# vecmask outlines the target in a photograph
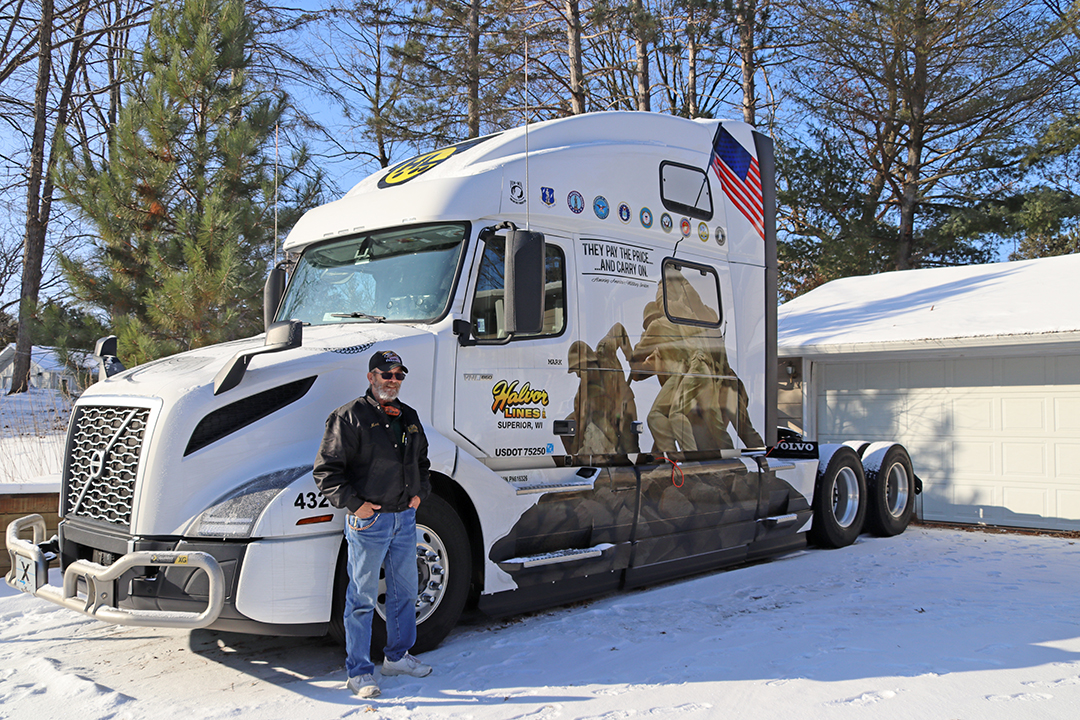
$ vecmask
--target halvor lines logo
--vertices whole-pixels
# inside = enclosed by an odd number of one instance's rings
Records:
[[[520,407],[526,405],[547,406],[549,401],[547,390],[532,389],[527,381],[519,390],[517,380],[510,383],[505,380],[499,380],[492,389],[493,400],[492,411],[495,415],[501,412],[505,418],[524,418],[541,419],[546,417],[546,412],[540,407]]]

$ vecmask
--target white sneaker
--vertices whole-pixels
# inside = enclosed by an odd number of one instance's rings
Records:
[[[380,690],[372,674],[366,674],[349,678],[347,685],[348,688],[355,696],[368,698],[380,696]]]
[[[432,671],[432,667],[423,663],[408,653],[407,651],[400,660],[395,661],[391,661],[385,658],[382,665],[382,674],[385,676],[391,676],[404,674],[419,678],[429,675]]]

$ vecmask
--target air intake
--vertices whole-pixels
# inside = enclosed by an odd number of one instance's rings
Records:
[[[304,396],[316,380],[316,375],[305,379],[295,381],[239,400],[212,412],[202,419],[192,434],[184,454],[189,455],[295,402]]]

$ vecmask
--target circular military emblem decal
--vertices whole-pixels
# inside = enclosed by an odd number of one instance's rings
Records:
[[[726,232],[722,226],[717,226],[715,229],[715,238],[718,245],[723,246],[726,242]]]
[[[624,223],[630,223],[632,216],[632,212],[630,206],[625,202],[618,205],[618,213],[620,220]]]
[[[682,218],[680,223],[680,227],[681,233],[683,237],[689,237],[691,233],[692,229],[690,220],[687,218]]]
[[[661,215],[660,221],[661,227],[666,233],[670,233],[673,228],[673,222],[672,217],[666,212]]]
[[[525,191],[523,184],[519,181],[511,181],[510,186],[510,200],[516,204],[522,204],[526,202]]]
[[[608,217],[610,210],[610,203],[602,196],[596,196],[593,201],[593,209],[596,217],[602,220]]]
[[[639,214],[639,218],[641,225],[645,228],[651,228],[653,221],[653,217],[650,209],[646,207],[643,207]]]
[[[573,213],[578,214],[582,213],[585,206],[584,199],[581,193],[575,190],[570,192],[567,198],[568,207]]]
[[[700,222],[698,226],[698,235],[699,239],[703,242],[707,242],[709,238],[709,230],[707,224],[704,222]]]

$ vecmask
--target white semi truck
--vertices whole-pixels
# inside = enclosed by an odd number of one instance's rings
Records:
[[[919,485],[905,449],[892,443],[821,446],[796,438],[777,443],[774,173],[771,141],[744,123],[639,113],[597,113],[520,127],[425,154],[368,177],[341,199],[306,213],[284,243],[294,261],[273,271],[266,285],[266,335],[194,350],[123,371],[112,339],[99,343],[102,377],[77,400],[70,421],[62,483],[59,536],[47,544],[39,516],[17,519],[7,530],[12,586],[111,623],[298,635],[341,634],[344,574],[343,512],[330,506],[312,481],[312,465],[328,413],[366,390],[367,359],[377,348],[398,351],[410,369],[401,397],[420,412],[430,443],[433,495],[420,507],[417,535],[419,652],[437,645],[469,602],[494,615],[523,611],[756,559],[815,542],[836,547],[852,543],[862,530],[890,536],[906,529]],[[48,550],[60,554],[63,587],[47,584]]]

